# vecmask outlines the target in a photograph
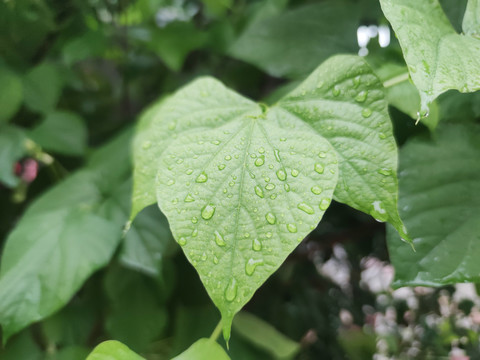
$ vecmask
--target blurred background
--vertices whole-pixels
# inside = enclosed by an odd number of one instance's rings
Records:
[[[113,141],[106,158],[124,162],[128,169],[120,176],[127,185],[116,197],[128,214],[130,191],[129,142],[115,140],[130,136],[139,115],[148,105],[199,76],[212,75],[248,98],[272,104],[327,58],[340,52],[364,55],[385,79],[406,71],[401,50],[376,0],[341,1],[283,0],[0,0],[0,247],[33,199],[89,164],[96,148]],[[317,228],[305,239],[280,268],[257,292],[245,309],[296,343],[291,354],[279,354],[267,340],[260,344],[242,330],[242,323],[234,324],[229,353],[232,359],[456,359],[479,359],[480,298],[473,283],[439,288],[410,287],[394,290],[391,286],[394,275],[386,247],[385,225],[368,216],[335,202]],[[219,319],[219,313],[209,299],[197,275],[171,237],[166,220],[155,206],[142,211],[136,231],[130,232],[107,267],[94,273],[65,307],[43,321],[34,324],[12,337],[0,354],[0,359],[84,359],[94,346],[106,339],[118,339],[148,359],[168,359],[183,351],[200,337],[209,337]],[[460,106],[455,94],[448,93],[434,104],[428,121],[414,127],[419,95],[407,85],[391,103],[391,115],[398,144],[402,145],[409,137],[426,135],[434,124],[452,109],[463,117],[480,117],[479,103],[466,96]],[[459,28],[467,1],[445,1],[441,2],[453,25]],[[102,196],[111,196],[108,188]]]

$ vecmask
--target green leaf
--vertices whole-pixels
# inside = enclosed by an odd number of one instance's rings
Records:
[[[62,49],[62,54],[66,65],[72,65],[78,62],[89,58],[98,57],[104,54],[109,45],[106,35],[101,31],[88,31],[83,34],[70,40]]]
[[[215,341],[210,339],[202,338],[197,341],[184,352],[171,360],[213,360],[211,359],[220,360],[231,360],[227,354],[221,346]]]
[[[425,115],[428,111],[428,104],[442,93],[450,89],[456,89],[462,92],[472,92],[480,89],[480,78],[478,70],[480,66],[480,40],[470,36],[456,33],[437,0],[380,0],[385,15],[392,25],[398,38],[413,81],[420,92],[421,100],[421,114]]]
[[[86,360],[144,360],[144,358],[135,353],[131,350],[125,345],[118,341],[112,340],[108,340],[110,341],[105,341],[98,345],[89,355]]]
[[[0,274],[0,323],[3,328],[3,341],[29,324],[49,316],[65,304],[93,272],[107,264],[119,242],[123,225],[128,215],[128,195],[130,191],[128,152],[129,135],[128,131],[97,152],[87,169],[76,173],[35,200],[9,235],[3,252]],[[116,169],[108,169],[114,162],[124,163]],[[118,199],[122,193],[124,205]],[[105,161],[102,166],[101,158]]]
[[[467,6],[465,14],[462,25],[463,31],[466,34],[475,37],[480,38],[480,0],[469,0]]]
[[[480,232],[480,164],[478,160],[480,156],[480,126],[449,125],[440,127],[432,140],[421,139],[413,140],[404,147],[400,154],[400,204],[401,214],[412,236],[416,252],[412,251],[409,246],[401,244],[393,231],[389,231],[388,244],[391,259],[396,271],[394,286],[410,286],[423,285],[432,286],[463,282],[478,282],[480,278],[478,268]]]
[[[9,187],[14,187],[18,184],[20,180],[14,173],[14,165],[19,160],[27,153],[26,142],[27,139],[24,133],[24,131],[16,127],[8,125],[0,125],[0,182]]]
[[[2,89],[0,93],[0,124],[9,120],[17,111],[19,109],[23,99],[23,91],[21,79],[13,72],[7,68],[2,66],[0,68],[0,88]]]
[[[60,96],[63,83],[59,70],[55,65],[48,63],[42,63],[27,73],[23,80],[24,94],[24,100],[26,105],[33,111],[43,113],[45,114],[54,110]]]
[[[358,48],[356,41],[356,32],[359,21],[359,12],[355,10],[355,5],[348,1],[323,1],[318,4],[311,4],[259,21],[252,22],[229,49],[229,55],[257,66],[270,74],[275,76],[300,77],[306,75],[317,67],[319,63],[336,53],[356,52]]]
[[[49,113],[41,123],[29,132],[29,137],[43,148],[48,151],[56,152],[67,155],[83,155],[86,149],[87,135],[87,130],[83,119],[73,113],[62,111]]]
[[[373,216],[377,220],[391,222],[404,239],[410,239],[397,211],[398,187],[396,174],[397,166],[397,148],[392,132],[392,126],[388,114],[383,86],[366,62],[355,56],[335,56],[326,61],[295,90],[279,101],[278,105],[286,112],[298,117],[308,124],[320,135],[329,141],[336,151],[339,162],[339,180],[335,193],[334,199]]]
[[[300,343],[295,342],[276,330],[274,327],[253,315],[245,312],[240,312],[236,317],[233,323],[233,327],[236,332],[250,342],[269,353],[276,359],[293,359],[300,349]]]

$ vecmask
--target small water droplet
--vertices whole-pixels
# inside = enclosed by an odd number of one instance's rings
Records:
[[[270,212],[266,214],[265,217],[268,223],[272,225],[276,223],[276,217],[272,212],[271,214]]]
[[[273,190],[275,187],[275,185],[271,183],[270,183],[266,185],[265,188],[267,190]]]
[[[263,264],[263,260],[259,259],[255,260],[252,258],[251,258],[246,262],[245,267],[245,273],[249,276],[253,275],[254,272],[257,266]]]
[[[152,144],[151,141],[146,141],[142,144],[142,148],[145,149],[145,150],[150,148]]]
[[[372,203],[372,209],[370,213],[377,221],[384,222],[388,220],[388,215],[386,211],[382,206],[382,202],[377,200]]]
[[[226,246],[226,241],[225,243],[224,239],[221,234],[217,231],[214,232],[215,238],[215,242],[218,246],[222,247]]]
[[[324,199],[320,202],[319,207],[319,209],[323,211],[324,211],[328,208],[330,204],[330,200],[328,199]]]
[[[184,237],[182,237],[178,240],[178,244],[181,246],[182,246],[186,245],[187,241]]]
[[[177,165],[178,164],[181,164],[185,161],[181,158],[180,158],[176,160]]]
[[[273,234],[271,232],[267,232],[266,235],[267,238],[272,238]]]
[[[286,142],[286,138],[282,137],[281,139],[280,137],[280,141],[284,142],[285,140]]]
[[[337,86],[339,85],[335,85],[332,91],[332,94],[336,97],[338,97],[340,95],[341,91],[339,87]]]
[[[361,91],[360,91],[355,98],[355,101],[362,103],[363,102],[367,99],[368,92],[365,90]]]
[[[184,200],[184,202],[193,202],[196,200],[189,194],[188,193]]]
[[[299,175],[299,171],[297,169],[293,169],[291,170],[291,174],[293,177],[297,177]]]
[[[255,251],[260,251],[262,248],[262,244],[258,238],[254,238],[256,239],[253,239],[252,245],[252,249]]]
[[[270,180],[270,179],[268,176],[264,178],[265,183],[266,182],[269,182]]]
[[[194,216],[195,217],[192,217],[191,221],[194,225],[195,224],[198,222],[198,218]]]
[[[204,206],[201,212],[201,215],[203,219],[208,220],[212,218],[215,212],[216,207],[215,206],[211,204],[208,204]]]
[[[219,258],[218,260],[217,256],[214,256],[213,261],[214,264],[218,264],[219,262]]]
[[[221,170],[225,169],[226,164],[225,166],[225,164],[220,164],[219,166],[218,164],[218,168],[221,172]]]
[[[231,278],[225,290],[225,299],[229,302],[231,302],[236,298],[237,294],[237,287],[238,289],[237,283],[235,278]]]
[[[384,133],[379,133],[379,138],[382,139],[386,139],[387,137],[388,136]]]
[[[169,186],[170,186],[174,184],[175,184],[175,180],[171,179],[167,182],[168,187]]]
[[[260,147],[258,151],[259,151],[260,154],[263,154],[265,151],[266,150],[262,147]]]
[[[187,169],[185,173],[188,175],[191,175],[193,173],[193,169]]]
[[[324,166],[322,164],[318,163],[317,162],[314,166],[314,169],[317,173],[322,174],[324,173]]]
[[[254,187],[255,194],[261,198],[264,198],[264,194],[262,188],[258,185]]]
[[[208,260],[207,259],[207,255],[206,252],[203,252],[202,257],[201,255],[201,260],[204,261]]]
[[[284,184],[284,188],[286,192],[289,192],[290,190],[290,185],[288,184]]]
[[[203,172],[202,173],[198,175],[195,181],[198,183],[205,183],[208,179],[207,173]]]
[[[322,193],[323,189],[319,186],[316,185],[312,187],[311,190],[313,194],[318,195]]]
[[[254,163],[256,167],[262,166],[264,163],[265,156],[263,155],[257,158],[256,159]]]
[[[215,145],[219,145],[221,142],[217,140],[214,140],[210,142]]]
[[[277,162],[281,162],[280,153],[281,152],[277,149],[274,150],[274,155],[277,161]]]
[[[378,173],[385,176],[389,176],[392,175],[392,170],[387,168],[383,168],[379,170],[378,169]]]
[[[287,224],[287,230],[291,233],[296,233],[297,231],[297,226],[295,224],[291,223],[289,224]]]
[[[196,237],[198,234],[198,230],[196,227],[192,232],[191,236],[194,237]]]
[[[270,194],[270,199],[274,200],[277,196],[276,194],[272,194],[271,196]]]
[[[227,161],[229,161],[233,158],[229,155],[227,155],[223,158]]]
[[[360,85],[361,81],[361,77],[360,76],[356,76],[353,80],[354,89],[355,88],[356,88]]]
[[[364,118],[369,118],[372,114],[372,110],[369,108],[364,108],[361,113]]]
[[[321,158],[325,158],[326,157],[326,153],[322,151],[318,153],[318,157]]]
[[[302,210],[303,211],[308,214],[314,214],[314,209],[310,206],[304,202],[297,204],[298,209]]]
[[[276,173],[278,179],[282,181],[285,181],[287,176],[286,172],[282,169],[279,169]]]

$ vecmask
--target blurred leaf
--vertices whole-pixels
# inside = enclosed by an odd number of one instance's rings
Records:
[[[28,133],[29,137],[38,144],[45,150],[67,155],[78,156],[83,155],[86,149],[87,137],[87,130],[83,119],[74,113],[63,111],[57,111],[48,114],[42,122]]]
[[[395,286],[415,286],[419,285],[434,286],[459,282],[476,282],[480,280],[478,266],[480,231],[480,164],[478,160],[480,156],[480,125],[444,125],[438,129],[432,140],[419,139],[413,140],[404,147],[400,154],[400,170],[399,174],[400,190],[399,208],[402,216],[412,235],[416,253],[408,245],[398,241],[397,235],[389,229],[388,244],[391,261],[395,267]]]
[[[90,58],[99,57],[104,54],[110,44],[103,31],[88,31],[81,35],[68,41],[65,45],[62,51],[64,61],[66,65],[72,65],[79,61],[81,61]]]
[[[144,360],[144,358],[135,353],[131,350],[125,345],[118,341],[111,340],[105,341],[98,345],[93,351],[85,360]]]
[[[122,227],[128,215],[128,202],[126,209],[119,208],[116,191],[120,190],[128,195],[130,188],[128,178],[130,170],[128,159],[128,146],[130,133],[126,132],[98,151],[96,160],[103,157],[107,165],[118,161],[124,163],[121,167],[114,169],[107,174],[91,165],[90,169],[79,171],[45,193],[33,202],[8,237],[3,253],[0,271],[0,293],[5,294],[0,299],[0,320],[3,330],[3,338],[4,344],[10,336],[31,323],[47,317],[65,305],[88,277],[95,271],[108,263],[120,240]],[[95,166],[101,167],[98,161]],[[107,157],[106,150],[110,151]]]
[[[209,339],[204,338],[197,341],[184,352],[173,359],[172,360],[230,360],[230,358],[225,351],[216,341]]]
[[[85,360],[90,352],[88,348],[79,346],[69,346],[59,349],[55,353],[51,354],[46,354],[44,360]]]
[[[480,38],[480,0],[469,0],[467,6],[465,14],[462,25],[463,31],[466,35],[469,35],[475,37]]]
[[[392,25],[399,40],[412,80],[420,92],[421,100],[421,106],[420,110],[422,114],[427,113],[429,104],[442,93],[450,89],[456,89],[463,93],[476,91],[480,89],[480,77],[477,72],[480,67],[480,40],[467,35],[463,35],[456,33],[437,0],[380,0],[385,15]]]
[[[6,67],[0,65],[0,124],[3,122],[7,122],[19,109],[23,99],[23,91],[21,79],[15,73],[11,71]]]
[[[227,10],[231,8],[233,4],[233,0],[202,0],[203,3],[207,9],[208,12],[212,14],[217,16],[221,16],[224,15]]]
[[[355,10],[355,5],[349,2],[336,0],[307,5],[275,16],[251,23],[230,48],[229,53],[234,57],[257,66],[273,76],[301,77],[312,71],[326,58],[337,53],[351,53],[357,51],[356,32],[359,21],[359,12]]]
[[[363,360],[372,359],[375,357],[376,349],[376,336],[373,334],[367,334],[360,328],[355,327],[350,329],[340,329],[338,334],[340,345],[344,348],[349,360]]]
[[[138,352],[144,351],[151,342],[159,336],[166,326],[167,320],[167,314],[165,305],[161,304],[160,300],[155,294],[155,283],[153,280],[133,271],[124,269],[120,267],[115,267],[110,270],[106,279],[106,288],[108,296],[110,300],[110,312],[106,320],[106,326],[107,330],[112,337],[119,340]]]
[[[23,130],[14,126],[0,124],[0,182],[9,187],[14,187],[19,183],[20,179],[14,174],[14,165],[19,160],[27,153],[25,142],[27,139]]]
[[[61,93],[63,82],[58,67],[49,63],[43,63],[30,70],[23,79],[24,95],[25,104],[33,111],[43,113],[51,112],[56,106]]]
[[[43,355],[41,350],[34,340],[32,336],[30,331],[24,331],[12,338],[6,347],[0,348],[0,359],[5,360],[43,360]]]
[[[274,327],[257,317],[251,314],[244,312],[240,312],[236,317],[233,323],[233,328],[236,333],[246,339],[253,344],[269,353],[276,359],[293,359],[300,349],[300,343],[295,342],[276,330]]]

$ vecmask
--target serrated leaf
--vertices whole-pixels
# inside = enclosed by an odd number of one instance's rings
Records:
[[[480,281],[478,259],[480,252],[480,177],[480,164],[478,160],[480,156],[480,126],[449,125],[440,127],[432,140],[421,139],[413,140],[405,146],[400,153],[400,212],[412,236],[416,252],[412,251],[409,246],[397,242],[398,238],[392,230],[388,232],[388,245],[391,260],[395,268],[395,278],[394,287],[423,285],[434,286],[462,282],[476,282]]]
[[[480,0],[469,0],[467,6],[462,24],[463,32],[468,35],[475,37],[480,38]]]
[[[215,341],[210,339],[203,338],[198,340],[184,352],[171,360],[213,360],[211,359],[220,360],[230,360],[230,358],[221,346]]]
[[[23,98],[23,91],[21,78],[7,68],[1,65],[0,70],[0,89],[2,89],[0,93],[0,125],[2,122],[6,122],[16,113],[20,106]]]
[[[234,331],[256,346],[264,350],[270,354],[276,359],[281,359],[285,360],[289,359],[293,359],[300,349],[300,344],[290,339],[278,331],[271,325],[252,314],[241,311],[236,317],[233,323]]]
[[[145,359],[131,350],[125,345],[118,341],[112,340],[102,342],[102,343],[95,347],[95,348],[85,360],[143,360]]]
[[[359,21],[359,12],[354,10],[356,5],[346,1],[323,1],[317,4],[311,4],[271,17],[252,22],[232,45],[229,51],[229,55],[257,66],[273,76],[302,77],[315,69],[320,62],[337,53],[353,53],[357,51],[356,32]]]
[[[339,182],[334,195],[334,199],[373,216],[377,220],[391,222],[404,239],[410,239],[397,211],[398,187],[396,174],[397,166],[397,149],[387,109],[383,86],[366,62],[355,56],[342,55],[333,57],[326,61],[295,90],[279,101],[278,106],[309,124],[317,133],[329,141],[335,149],[339,160]]]
[[[56,152],[67,155],[81,155],[86,151],[87,131],[84,120],[74,113],[63,111],[56,111],[58,112],[49,113],[41,123],[29,132],[29,137],[43,148],[49,151]]]
[[[15,162],[19,160],[28,152],[25,143],[27,138],[23,130],[17,127],[10,125],[0,125],[0,182],[9,187],[14,187],[19,183],[20,179],[15,175],[14,170]]]
[[[50,315],[66,303],[93,272],[108,263],[120,240],[123,225],[128,215],[128,195],[130,191],[128,152],[129,133],[124,133],[98,152],[86,169],[78,172],[45,193],[32,203],[8,237],[3,251],[0,272],[0,323],[3,329],[3,339],[5,343],[10,336],[31,323]],[[115,169],[108,167],[117,162],[122,164]],[[104,160],[104,167],[110,170],[105,174],[100,159]],[[122,193],[124,204],[120,201]]]
[[[456,89],[462,92],[472,92],[480,89],[480,40],[468,35],[461,35],[456,33],[437,0],[380,0],[384,14],[390,22],[398,38],[413,81],[420,92],[421,98],[421,112],[424,116],[428,111],[428,104],[442,93],[450,89]]]

